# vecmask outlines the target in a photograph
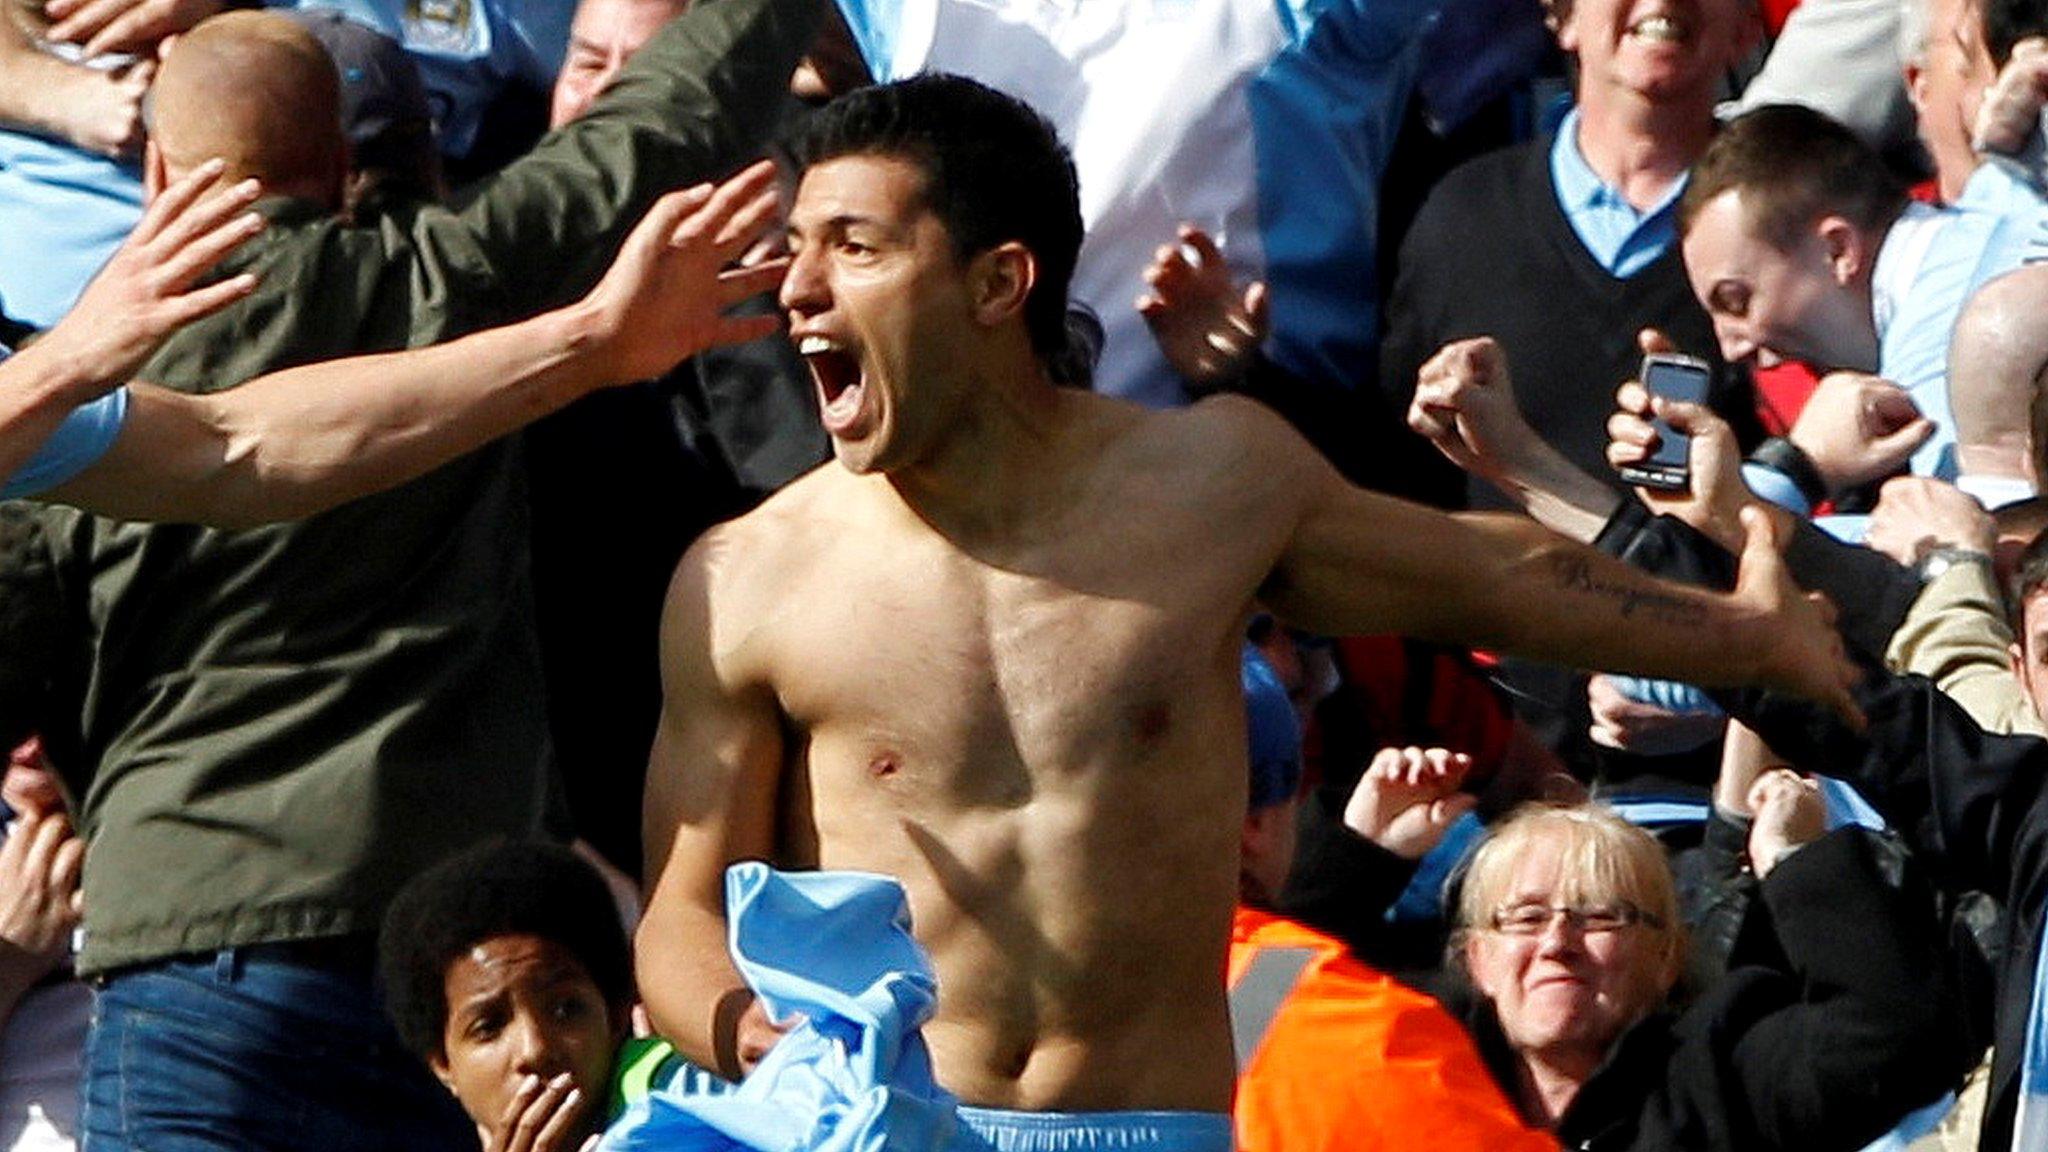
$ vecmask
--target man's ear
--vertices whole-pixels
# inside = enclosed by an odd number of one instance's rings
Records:
[[[1034,254],[1021,242],[1007,241],[977,255],[970,266],[970,281],[976,320],[992,328],[1013,316],[1021,316],[1036,280],[1036,259]]]
[[[1822,218],[1815,227],[1815,232],[1824,247],[1831,274],[1838,284],[1849,285],[1869,278],[1872,247],[1863,229],[1841,216],[1830,215]]]
[[[2026,681],[2025,653],[2018,639],[2008,644],[2008,653],[2012,671],[2025,687]]]

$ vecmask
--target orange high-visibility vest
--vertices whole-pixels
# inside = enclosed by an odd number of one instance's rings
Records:
[[[1434,1000],[1365,965],[1334,939],[1268,913],[1242,907],[1237,910],[1228,970],[1232,1021],[1240,1072],[1234,1113],[1237,1147],[1245,1152],[1397,1152],[1426,1148],[1433,1152],[1558,1152],[1554,1137],[1523,1122],[1487,1071],[1465,1029]]]

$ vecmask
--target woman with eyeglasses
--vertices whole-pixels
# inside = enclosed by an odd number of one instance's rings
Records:
[[[1761,883],[1754,919],[1725,976],[1682,1011],[1672,1001],[1687,949],[1666,851],[1650,836],[1599,804],[1527,807],[1495,827],[1469,860],[1459,895],[1452,950],[1478,996],[1466,1016],[1488,1065],[1528,1120],[1551,1127],[1567,1149],[1859,1149],[1953,1085],[1968,1060],[1957,1011],[1937,969],[1939,944],[1930,896],[1870,834],[1852,827],[1825,834],[1820,796],[1812,783],[1782,768],[1757,778],[1751,790],[1750,866]]]

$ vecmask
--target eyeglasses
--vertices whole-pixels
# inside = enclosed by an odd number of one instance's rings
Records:
[[[1537,936],[1545,932],[1561,916],[1568,928],[1583,934],[1613,933],[1640,923],[1656,930],[1664,927],[1663,919],[1625,902],[1579,907],[1526,902],[1502,907],[1491,914],[1491,924],[1494,931],[1513,936]]]

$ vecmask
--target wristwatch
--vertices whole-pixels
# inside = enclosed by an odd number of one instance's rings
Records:
[[[1964,564],[1980,564],[1988,567],[1991,563],[1991,557],[1982,551],[1957,545],[1941,545],[1931,549],[1920,558],[1915,566],[1916,575],[1924,586],[1954,567]]]

